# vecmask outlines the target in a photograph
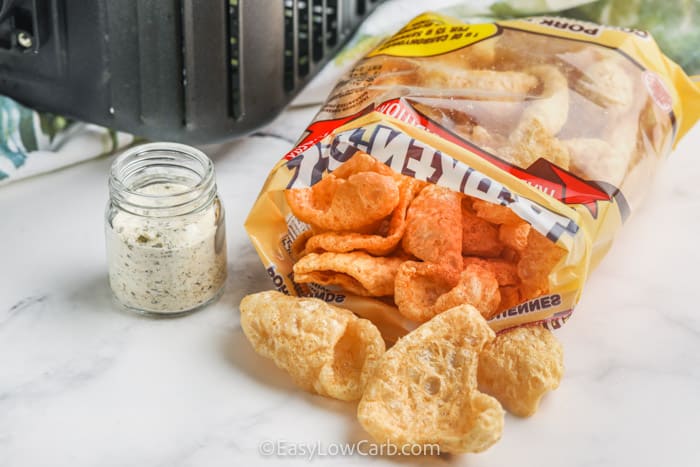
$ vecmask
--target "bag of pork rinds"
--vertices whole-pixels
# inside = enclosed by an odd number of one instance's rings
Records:
[[[376,323],[389,343],[435,314],[462,303],[472,303],[496,330],[536,321],[555,329],[569,317],[580,296],[587,276],[603,257],[623,223],[636,208],[660,164],[700,115],[700,87],[662,54],[649,34],[560,18],[542,17],[473,25],[430,13],[419,16],[365,57],[339,82],[297,146],[274,167],[246,222],[246,228],[277,290],[294,295],[316,297],[350,309]]]

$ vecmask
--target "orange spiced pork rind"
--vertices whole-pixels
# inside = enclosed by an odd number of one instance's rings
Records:
[[[449,189],[431,184],[423,189],[410,204],[407,215],[407,226],[402,242],[403,249],[423,261],[442,264],[457,271],[461,268],[462,237],[461,228],[462,221],[461,195]]]
[[[399,202],[388,219],[377,227],[374,232],[366,233],[347,231],[331,231],[314,234],[311,230],[304,242],[304,253],[324,251],[341,253],[359,250],[378,256],[389,254],[396,249],[403,237],[406,227],[406,216],[408,207],[416,195],[425,184],[409,177],[402,177],[398,180],[399,194]]]
[[[415,323],[421,323],[454,306],[468,304],[477,308],[487,320],[527,300],[549,292],[549,274],[567,253],[534,229],[508,207],[481,200],[440,186],[395,173],[388,167],[365,153],[359,152],[310,188],[290,189],[285,194],[288,201],[316,195],[318,206],[331,206],[337,191],[334,185],[340,180],[350,180],[357,174],[373,174],[385,177],[398,187],[398,201],[391,212],[382,211],[383,219],[375,218],[354,230],[331,223],[320,227],[318,221],[297,235],[291,244],[290,252],[293,262],[293,279],[296,283],[338,287],[349,293],[364,297],[380,297],[389,305],[395,305],[399,313]],[[367,200],[373,199],[372,188],[358,185],[355,195]],[[300,219],[309,221],[303,206],[292,202],[290,209]]]
[[[288,205],[296,217],[322,231],[343,231],[350,230],[365,231],[374,227],[376,223],[392,213],[400,202],[399,180],[395,173],[388,167],[366,154],[359,153],[332,173],[327,174],[322,180],[310,187],[285,190],[285,197]]]
[[[405,261],[400,257],[375,257],[363,252],[357,251],[348,253],[339,253],[327,252],[319,254],[315,253],[309,253],[296,262],[293,269],[295,281],[301,283],[311,282],[324,285],[339,285],[348,291],[357,295],[366,296],[389,296],[394,294],[394,282],[399,266]]]

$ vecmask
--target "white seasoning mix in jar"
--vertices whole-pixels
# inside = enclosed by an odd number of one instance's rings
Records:
[[[193,147],[172,143],[153,143],[135,147],[123,153],[113,162],[109,178],[110,199],[106,210],[105,229],[110,284],[116,301],[127,309],[152,316],[177,315],[193,311],[215,300],[222,292],[226,277],[226,248],[224,210],[218,196],[212,161],[203,153]]]

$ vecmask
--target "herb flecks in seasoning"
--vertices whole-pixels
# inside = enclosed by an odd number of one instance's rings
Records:
[[[173,217],[162,218],[138,216],[123,212],[117,213],[112,221],[113,227],[108,233],[108,250],[110,257],[110,280],[117,299],[122,303],[132,308],[163,313],[175,313],[191,309],[209,301],[216,296],[224,283],[226,275],[226,250],[215,248],[217,231],[224,228],[218,198],[211,205],[194,213]],[[148,189],[151,194],[158,187],[151,184]],[[162,190],[177,191],[163,186]]]

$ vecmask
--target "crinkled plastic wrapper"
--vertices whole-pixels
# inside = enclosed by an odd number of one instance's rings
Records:
[[[445,16],[429,13],[419,16],[357,63],[353,70],[339,82],[297,146],[273,168],[245,225],[276,289],[294,295],[313,296],[347,308],[376,322],[388,341],[451,306],[467,301],[481,311],[495,331],[535,321],[556,329],[570,316],[591,270],[599,263],[627,218],[637,208],[653,176],[679,139],[692,127],[700,112],[699,87],[662,53],[648,33],[547,16],[470,26]]]

